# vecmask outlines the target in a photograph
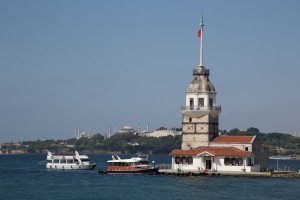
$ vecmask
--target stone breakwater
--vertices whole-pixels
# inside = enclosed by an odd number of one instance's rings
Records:
[[[195,172],[189,171],[179,172],[172,170],[159,170],[159,174],[165,175],[184,176],[222,176],[241,177],[266,177],[273,178],[271,177],[284,178],[300,178],[300,173],[296,172]]]

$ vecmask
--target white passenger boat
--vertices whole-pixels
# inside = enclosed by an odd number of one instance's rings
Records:
[[[75,152],[75,156],[69,155],[54,155],[50,152],[48,151],[47,159],[46,168],[51,169],[73,170],[90,170],[95,168],[96,167],[96,163],[90,163],[89,158],[88,156],[84,155],[79,155],[79,154],[76,150]]]
[[[270,157],[269,158],[269,159],[274,160],[289,160],[294,159],[290,156],[272,156]]]
[[[117,155],[112,155],[112,160],[108,160],[107,163],[108,165],[107,170],[100,170],[99,173],[116,174],[157,174],[158,172],[158,167],[155,166],[154,160],[152,165],[149,165],[148,155],[140,155],[137,157],[133,157],[129,159],[122,159]]]

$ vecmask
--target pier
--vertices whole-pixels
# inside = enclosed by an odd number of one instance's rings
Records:
[[[266,177],[273,178],[271,177],[286,178],[300,178],[300,174],[299,172],[289,171],[269,172],[237,172],[219,171],[215,172],[207,171],[180,171],[169,169],[159,169],[159,174],[164,175],[183,176],[219,176],[244,177]]]

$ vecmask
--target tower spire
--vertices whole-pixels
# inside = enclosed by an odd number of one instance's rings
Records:
[[[203,10],[202,13],[200,20],[200,28],[198,32],[198,36],[200,39],[200,62],[199,66],[203,66],[203,29],[204,25],[203,20]]]

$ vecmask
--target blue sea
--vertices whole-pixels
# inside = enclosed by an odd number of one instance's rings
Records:
[[[183,177],[160,175],[114,175],[98,174],[98,169],[104,169],[106,166],[106,161],[112,158],[108,155],[91,155],[90,160],[96,162],[97,166],[95,170],[81,171],[60,171],[48,170],[36,163],[41,160],[45,160],[46,155],[0,155],[0,200],[18,199],[39,200],[72,199],[130,199],[153,200],[162,199],[166,200],[181,199],[223,199],[238,200],[245,199],[250,200],[273,199],[289,199],[291,200],[300,199],[300,179],[276,178],[223,177],[209,177],[205,176],[189,177]],[[292,160],[284,161],[280,160],[278,164],[280,168],[289,167],[299,171],[300,168],[300,160]],[[154,160],[159,164],[170,164],[171,160],[170,156],[162,156],[152,155],[149,160]],[[270,165],[277,167],[277,162],[272,160]]]

